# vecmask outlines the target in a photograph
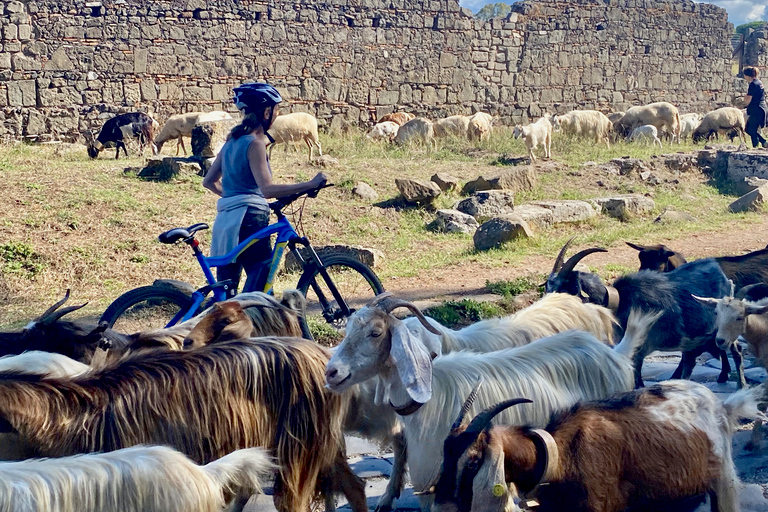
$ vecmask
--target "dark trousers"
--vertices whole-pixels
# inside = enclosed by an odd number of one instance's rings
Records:
[[[270,238],[268,237],[260,240],[242,253],[234,263],[217,268],[217,280],[232,279],[234,286],[227,292],[230,297],[236,295],[242,270],[245,269],[247,278],[243,288],[243,292],[258,291],[263,291],[269,272],[268,265],[264,265],[264,260],[270,258],[272,249]],[[249,207],[244,216],[239,233],[239,243],[269,224],[269,212]]]
[[[766,139],[759,134],[759,130],[763,123],[761,122],[760,115],[750,115],[750,116],[746,124],[745,132],[750,135],[753,147],[758,147],[758,146],[766,143]]]

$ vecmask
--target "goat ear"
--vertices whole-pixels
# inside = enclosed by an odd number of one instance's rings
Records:
[[[473,482],[473,493],[471,510],[478,510],[494,512],[502,512],[506,510],[508,502],[511,498],[508,486],[506,482],[504,469],[505,455],[502,443],[489,435],[489,442],[485,449],[483,462]]]
[[[709,298],[703,298],[692,294],[692,297],[697,301],[703,305],[714,308],[715,307],[719,304],[720,300],[719,299]]]
[[[391,339],[391,354],[401,380],[407,392],[413,400],[425,404],[431,397],[432,371],[432,358],[420,340],[413,336],[404,324],[398,320],[393,323]]]
[[[762,306],[747,304],[744,312],[748,315],[759,315],[768,312],[768,304]]]

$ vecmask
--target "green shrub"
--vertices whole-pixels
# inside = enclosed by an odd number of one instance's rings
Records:
[[[531,290],[540,288],[543,293],[543,287],[539,286],[547,279],[543,276],[523,276],[512,280],[486,281],[486,289],[492,293],[500,295],[506,298],[512,297]]]
[[[443,325],[452,328],[456,328],[466,326],[484,319],[503,316],[505,313],[504,309],[495,303],[487,302],[481,302],[471,299],[463,299],[460,301],[446,301],[441,305],[429,308],[424,313]]]
[[[28,244],[21,242],[11,242],[4,244],[0,244],[0,261],[2,272],[10,274],[26,274],[30,277],[35,276],[43,270],[44,264],[40,255]]]

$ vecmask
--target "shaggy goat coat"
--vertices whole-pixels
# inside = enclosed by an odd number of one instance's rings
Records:
[[[322,471],[329,473],[341,459],[347,472],[341,424],[346,400],[324,389],[324,370],[329,357],[327,351],[312,342],[289,338],[261,338],[220,343],[187,352],[156,351],[131,354],[102,370],[73,379],[50,379],[14,374],[0,374],[0,432],[15,431],[42,456],[61,456],[94,451],[109,451],[140,444],[164,444],[178,449],[198,463],[207,463],[240,448],[253,447],[269,448],[280,468],[275,484],[275,503],[280,511],[308,510],[317,478]]]
[[[168,447],[154,446],[138,446],[101,454],[91,454],[55,459],[37,459],[20,462],[0,463],[0,511],[12,512],[222,512],[234,496],[248,496],[261,492],[261,479],[267,477],[274,468],[263,450],[255,448],[238,450],[204,466],[198,466],[182,454]]]

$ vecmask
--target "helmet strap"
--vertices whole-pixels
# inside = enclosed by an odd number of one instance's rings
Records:
[[[274,110],[274,106],[269,106],[269,118],[267,119],[262,118],[261,123],[262,129],[263,127],[264,132],[270,140],[272,144],[275,140],[267,133],[272,123],[272,114]],[[266,109],[265,112],[266,114]]]

